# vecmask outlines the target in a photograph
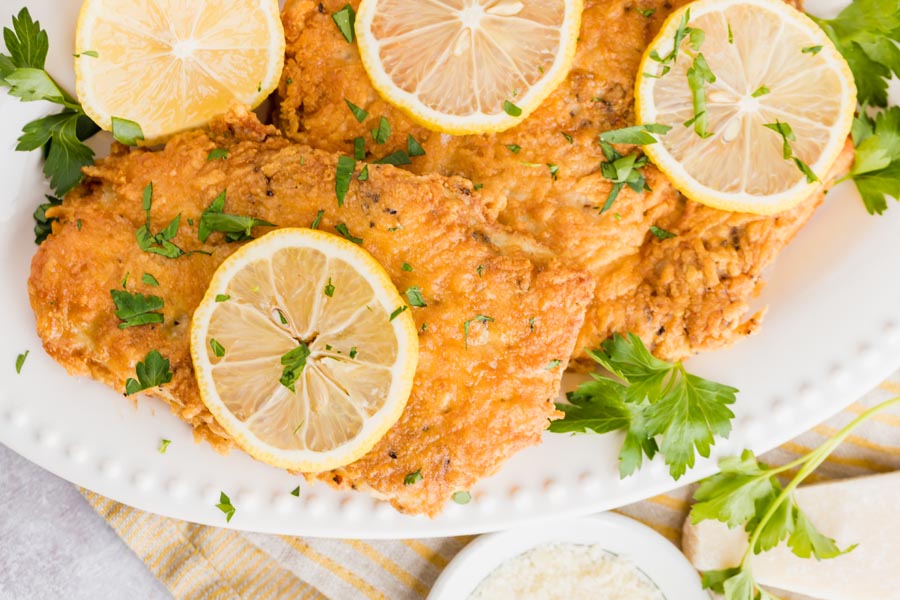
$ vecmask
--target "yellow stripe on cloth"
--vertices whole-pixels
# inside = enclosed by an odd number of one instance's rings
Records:
[[[360,599],[422,600],[452,558],[476,536],[466,536],[438,539],[372,541],[309,539],[240,532],[186,523],[134,510],[84,490],[87,499],[171,592],[175,600],[285,600]],[[845,443],[805,481],[809,484],[840,478],[886,472],[900,467],[900,409],[878,415],[848,436]],[[893,378],[824,423],[759,458],[772,466],[786,464],[813,450],[857,416],[892,394],[900,394],[900,371]],[[688,486],[616,510],[653,528],[676,545],[680,544],[682,527],[695,486]],[[796,469],[781,474],[788,477],[797,473]]]

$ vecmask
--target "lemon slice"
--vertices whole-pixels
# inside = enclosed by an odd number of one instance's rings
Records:
[[[647,154],[685,196],[710,206],[735,211],[769,214],[795,206],[820,186],[801,170],[805,164],[817,178],[824,180],[846,142],[856,107],[856,90],[849,66],[822,30],[808,17],[779,0],[699,0],[673,13],[644,54],[636,86],[637,121],[673,126],[657,143],[644,147]],[[702,54],[715,80],[694,88],[705,94],[706,107],[700,123],[691,121],[697,113],[688,74],[693,67],[696,81],[700,72],[697,55]],[[674,60],[666,61],[673,49],[675,37],[688,14],[690,27],[703,33],[684,36]]]
[[[362,60],[375,88],[390,102],[405,112],[414,120],[431,129],[454,134],[469,134],[505,130],[525,118],[565,79],[573,61],[583,8],[581,0],[369,0],[361,0],[355,26]]]
[[[240,248],[218,268],[203,300],[192,317],[191,350],[201,397],[206,406],[241,448],[264,463],[299,471],[317,472],[348,464],[365,454],[398,419],[410,395],[418,357],[418,339],[413,319],[383,268],[362,248],[333,235],[306,229],[280,229]]]
[[[173,0],[85,0],[77,23],[75,64],[78,96],[87,115],[104,129],[110,130],[112,117],[131,120],[139,124],[147,141],[157,141],[177,132],[202,125],[237,102],[254,107],[263,101],[277,85],[283,66],[285,43],[277,0],[230,0],[185,2]]]

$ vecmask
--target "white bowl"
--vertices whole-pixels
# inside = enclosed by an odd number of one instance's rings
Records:
[[[667,600],[709,600],[709,595],[702,587],[697,572],[678,549],[655,531],[629,518],[611,513],[605,513],[594,516],[575,519],[542,521],[526,527],[482,536],[472,542],[454,558],[436,581],[427,600],[465,600],[492,571],[508,560],[540,545],[555,543],[598,545],[609,552],[627,559],[656,585]]]

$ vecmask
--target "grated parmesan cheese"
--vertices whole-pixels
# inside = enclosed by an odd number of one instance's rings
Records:
[[[559,544],[544,544],[507,561],[490,573],[476,588],[468,600],[519,600],[524,598],[536,600],[664,600],[664,597],[652,581],[628,560],[610,553],[597,545]]]

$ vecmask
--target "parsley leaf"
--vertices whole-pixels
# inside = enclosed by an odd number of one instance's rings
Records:
[[[113,116],[111,119],[112,131],[113,137],[119,142],[128,146],[135,146],[140,141],[145,140],[143,132],[139,124],[130,120]]]
[[[391,128],[387,119],[383,115],[379,120],[377,128],[371,130],[371,134],[376,144],[385,144],[391,134]]]
[[[670,238],[678,237],[674,233],[667,231],[656,226],[650,226],[649,231],[657,238],[661,240],[672,239]]]
[[[353,43],[355,36],[355,21],[356,13],[350,4],[346,4],[342,9],[332,15],[332,19],[341,33],[348,43]]]
[[[208,161],[219,160],[223,160],[227,158],[229,153],[226,148],[216,148],[209,152],[207,159]]]
[[[624,144],[645,145],[657,143],[657,139],[653,134],[665,135],[671,128],[671,126],[653,123],[646,124],[638,125],[603,132],[599,137],[600,141],[612,144]]]
[[[143,362],[137,362],[136,369],[137,380],[132,378],[128,378],[125,385],[126,392],[126,396],[130,395],[171,382],[173,378],[169,360],[161,355],[158,351],[154,349],[147,354]]]
[[[299,379],[306,364],[306,361],[311,352],[305,343],[301,342],[299,346],[291,350],[281,357],[281,363],[284,368],[279,382],[292,392],[296,393],[295,384]]]
[[[350,233],[348,227],[345,223],[340,223],[335,225],[335,229],[341,236],[347,240],[359,245],[362,245],[363,239],[354,236]]]
[[[522,109],[511,102],[505,99],[502,106],[505,113],[513,117],[519,117],[522,113]]]
[[[796,139],[791,127],[788,123],[782,122],[776,120],[776,122],[764,124],[765,127],[775,132],[783,138],[783,158],[786,160],[792,160],[800,171],[805,175],[808,183],[813,183],[819,181],[819,179],[807,164],[798,157],[794,155],[790,142]]]
[[[339,156],[336,167],[335,186],[335,191],[339,207],[343,205],[344,201],[349,190],[350,183],[355,169],[356,163],[353,158],[345,156]]]
[[[353,157],[355,160],[364,161],[366,157],[365,143],[365,139],[362,137],[358,137],[354,139],[354,150]],[[349,180],[348,183],[349,186]]]
[[[661,56],[656,49],[651,50],[649,57],[661,66],[656,74],[645,73],[645,75],[656,78],[664,76],[671,70],[671,66],[676,62],[680,47],[685,37],[690,36],[693,30],[688,24],[690,20],[690,9],[687,9],[683,15],[675,31],[673,47],[666,56]]]
[[[46,211],[52,207],[61,205],[61,200],[57,198],[48,195],[44,197],[49,201],[39,205],[34,211],[33,216],[35,223],[34,227],[35,243],[39,245],[45,240],[52,231],[52,223],[58,220],[55,218],[47,217]]]
[[[226,191],[222,191],[202,213],[198,227],[198,239],[205,244],[212,232],[221,232],[226,234],[225,239],[229,242],[238,242],[253,239],[251,230],[255,227],[277,227],[273,223],[252,217],[224,213],[224,206],[226,198]]]
[[[215,339],[211,337],[210,342],[210,346],[213,351],[215,357],[220,358],[225,356],[226,351],[223,345]]]
[[[18,354],[15,363],[16,374],[20,374],[28,355],[31,352],[27,349],[24,353]]]
[[[634,154],[624,156],[617,152],[610,143],[601,139],[600,144],[607,161],[601,164],[601,174],[613,183],[604,205],[600,208],[600,215],[611,208],[620,191],[627,185],[635,192],[649,191],[649,187],[640,169],[648,164],[647,157]]]
[[[149,273],[143,273],[141,281],[146,285],[153,287],[159,287],[159,282],[153,275]]]
[[[387,164],[397,166],[401,166],[411,164],[411,161],[406,151],[398,150],[376,161],[375,164]]]
[[[116,307],[115,315],[123,322],[119,324],[119,330],[135,326],[150,324],[162,323],[164,318],[162,313],[154,312],[163,309],[164,305],[163,299],[157,296],[150,295],[146,296],[140,293],[132,294],[126,291],[112,289],[110,293]]]
[[[551,422],[549,430],[553,432],[588,432],[603,433],[625,429],[626,438],[619,456],[620,475],[624,477],[632,474],[642,463],[644,454],[649,460],[658,452],[663,454],[673,478],[678,479],[694,464],[696,453],[707,458],[716,436],[726,437],[730,431],[733,414],[727,406],[735,401],[736,389],[687,373],[681,362],[671,363],[654,358],[635,334],[617,335],[605,341],[600,349],[588,354],[614,376],[608,377],[594,374],[593,379],[566,395],[570,403],[556,405],[565,415],[563,419]]]
[[[852,131],[856,150],[855,162],[848,177],[853,179],[870,214],[882,214],[887,208],[887,197],[900,198],[900,107],[891,107],[879,113],[875,118],[868,116],[864,110],[855,118]]]
[[[11,62],[17,67],[43,69],[49,48],[49,40],[46,31],[42,30],[39,22],[33,20],[27,8],[22,8],[18,14],[12,18],[13,28],[12,30],[7,27],[3,29],[4,38]]]
[[[410,157],[422,156],[426,154],[425,150],[417,140],[410,134],[408,134],[407,141],[407,152]]]
[[[895,0],[854,0],[836,18],[828,20],[811,17],[823,29],[847,61],[853,73],[858,92],[858,98],[861,104],[883,107],[887,105],[887,80],[891,78],[891,72],[900,77],[900,49],[893,42],[900,42],[900,11]],[[817,52],[814,47],[802,51],[813,53]]]
[[[703,54],[699,53],[694,58],[691,66],[687,70],[687,78],[692,97],[694,117],[684,124],[687,126],[693,125],[695,133],[702,138],[707,138],[713,134],[707,130],[708,120],[706,112],[706,84],[715,82],[717,78],[712,72]]]
[[[363,109],[346,99],[345,98],[345,102],[352,113],[358,122],[361,123],[365,121],[368,117],[369,113]]]
[[[406,290],[405,294],[407,297],[408,301],[411,306],[423,308],[427,306],[422,295],[420,288],[416,286],[412,286]]]
[[[232,504],[230,499],[224,492],[220,492],[220,499],[219,503],[215,505],[218,509],[224,513],[226,517],[226,522],[230,522],[236,511],[235,507]]]

